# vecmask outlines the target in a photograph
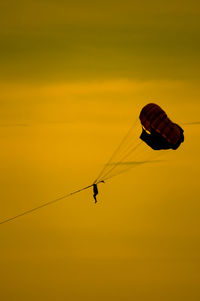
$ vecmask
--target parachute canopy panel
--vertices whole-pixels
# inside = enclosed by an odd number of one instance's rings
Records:
[[[169,149],[177,149],[184,140],[183,129],[178,125],[170,120],[165,112],[157,105],[153,103],[145,105],[141,111],[139,116],[143,129],[140,139],[142,140],[154,150]]]

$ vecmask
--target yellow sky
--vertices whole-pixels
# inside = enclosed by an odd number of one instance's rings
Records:
[[[85,191],[61,202],[1,226],[0,233],[1,237],[0,262],[1,266],[0,289],[3,301],[83,300],[105,300],[170,301],[187,300],[195,301],[199,299],[199,263],[200,257],[199,214],[200,125],[187,126],[183,123],[199,121],[200,98],[199,87],[199,4],[195,1],[169,1],[161,3],[157,1],[92,2],[76,1],[70,4],[64,1],[22,1],[1,3],[0,32],[1,36],[0,59],[0,100],[1,220],[92,183],[145,104],[149,102],[156,102],[166,111],[171,119],[184,127],[186,140],[177,151],[168,152],[161,157],[159,163],[141,165],[101,185],[97,205],[93,204],[92,191]],[[144,145],[128,160],[147,159],[148,147]],[[137,124],[136,141],[141,130]]]

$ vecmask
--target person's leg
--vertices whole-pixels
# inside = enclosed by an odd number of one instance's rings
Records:
[[[96,203],[97,203],[96,194],[93,195],[95,202]]]

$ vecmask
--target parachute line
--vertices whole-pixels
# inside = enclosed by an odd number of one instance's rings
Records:
[[[130,128],[127,133],[121,141],[120,143],[114,151],[110,158],[107,162],[102,169],[94,182],[95,184],[99,180],[114,158],[119,152],[122,147],[125,143],[127,139],[128,138],[132,131],[135,127],[137,123],[137,117],[136,119]]]
[[[106,175],[108,176],[101,179],[104,181],[106,181],[121,174],[129,171],[129,170],[139,166],[140,165],[155,163],[159,163],[165,161],[163,160],[154,160],[157,159],[159,157],[165,155],[163,154],[158,154],[158,153],[154,156],[150,155],[145,161],[140,161],[136,162],[138,161],[134,162],[138,164],[136,164],[130,165],[126,168],[123,170],[117,172],[117,171],[112,174],[113,173]],[[126,162],[118,162],[118,165],[122,165],[120,164],[126,165]],[[166,152],[165,153],[166,155]]]
[[[200,125],[200,121],[194,121],[196,122],[191,122],[183,123],[183,125]]]
[[[119,165],[129,156],[143,143],[141,142],[140,142],[135,146],[126,154],[122,157],[120,161],[115,164],[117,165],[112,166],[109,171],[105,173],[103,177],[104,178],[100,178],[101,180],[105,179],[106,175],[107,176]]]
[[[42,208],[50,205],[54,203],[59,202],[59,201],[69,197],[80,192],[84,190],[86,190],[92,187],[93,185],[92,183],[91,185],[84,187],[78,190],[72,192],[50,201],[38,206],[31,209],[23,212],[10,218],[4,220],[0,222],[0,225],[6,223],[23,216],[29,214]],[[103,182],[101,181],[100,181],[96,183],[98,184]]]

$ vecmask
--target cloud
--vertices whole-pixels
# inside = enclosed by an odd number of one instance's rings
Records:
[[[0,13],[0,31],[1,37],[0,58],[1,70],[0,79],[24,80],[35,81],[71,79],[126,77],[143,79],[180,78],[199,78],[199,43],[197,38],[199,31],[199,4],[184,5],[180,5],[178,0],[163,5],[158,1],[150,2],[146,0],[144,4],[128,1],[127,6],[123,2],[117,3],[102,1],[98,3],[88,2],[78,0],[70,4],[63,1],[56,2],[52,1],[10,1],[2,6]]]
[[[134,161],[120,162],[116,162],[108,164],[109,165],[113,165],[113,166],[117,165],[115,166],[122,165],[137,165],[149,163],[158,163],[166,161],[164,160],[147,160],[149,161],[145,160],[147,161]]]
[[[28,127],[31,125],[24,123],[3,123],[5,124],[0,124],[0,127]]]

